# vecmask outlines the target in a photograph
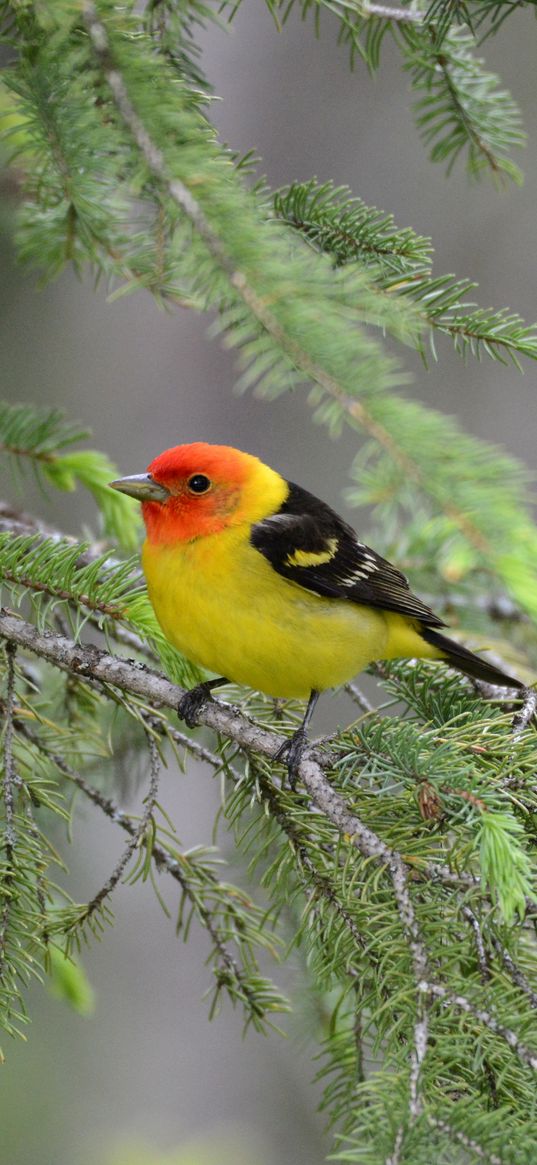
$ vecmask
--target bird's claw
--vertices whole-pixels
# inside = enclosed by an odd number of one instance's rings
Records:
[[[288,771],[288,776],[290,788],[294,791],[298,780],[300,764],[303,754],[308,744],[306,733],[301,727],[275,752],[273,760],[286,764]]]
[[[194,728],[198,724],[199,718],[199,714],[203,706],[211,699],[210,690],[203,682],[184,694],[179,701],[177,707],[177,715],[186,723],[189,728]]]

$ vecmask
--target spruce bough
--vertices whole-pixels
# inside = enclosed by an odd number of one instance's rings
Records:
[[[79,446],[84,434],[55,411],[8,403],[0,408],[0,455],[8,471],[0,524],[3,749],[0,938],[0,1004],[6,1033],[23,1030],[27,982],[51,973],[60,992],[81,1008],[88,996],[76,951],[83,937],[101,933],[112,919],[110,902],[120,880],[151,879],[159,899],[177,908],[180,935],[199,924],[208,938],[213,1013],[227,997],[247,1023],[264,1032],[307,988],[324,1003],[318,1010],[324,1111],[335,1132],[338,1159],[375,1165],[429,1165],[432,1158],[511,1165],[532,1161],[536,1057],[535,878],[532,856],[536,739],[530,699],[513,730],[513,710],[481,698],[468,682],[427,666],[384,665],[377,676],[383,694],[377,710],[351,685],[357,717],[347,730],[304,757],[299,790],[288,790],[272,755],[301,712],[291,701],[275,719],[271,701],[240,692],[240,707],[207,708],[202,720],[219,734],[203,743],[180,728],[171,710],[181,692],[201,677],[164,640],[152,614],[133,554],[139,535],[127,502],[104,488],[115,472],[105,455]],[[435,336],[446,336],[462,354],[519,363],[537,356],[537,331],[508,310],[480,308],[471,280],[433,271],[431,243],[346,191],[310,180],[275,192],[251,181],[252,161],[231,157],[210,127],[196,27],[215,15],[207,3],[149,2],[144,12],[106,0],[74,6],[43,2],[1,5],[2,27],[11,47],[0,96],[20,197],[17,231],[20,256],[50,279],[68,264],[101,277],[116,294],[147,291],[163,302],[216,313],[223,340],[237,349],[241,383],[271,396],[307,384],[315,418],[335,434],[346,424],[368,438],[352,469],[351,500],[375,505],[375,543],[412,572],[412,583],[441,613],[455,610],[476,645],[493,639],[505,662],[531,682],[537,660],[535,587],[537,537],[530,513],[528,474],[512,457],[463,433],[454,421],[398,395],[406,346],[435,356]],[[461,159],[479,179],[519,180],[512,153],[524,140],[513,100],[476,56],[476,42],[520,7],[509,3],[347,4],[322,0],[294,7],[335,19],[355,61],[379,68],[385,37],[395,38],[416,95],[417,125],[434,161],[451,166]],[[168,751],[195,757],[226,782],[225,818],[273,904],[270,911],[224,879],[212,846],[183,853],[160,807],[159,769]],[[74,787],[114,823],[126,842],[114,870],[99,872],[82,905],[57,890],[54,867],[68,859],[68,845],[51,845],[52,823],[68,821]],[[95,540],[67,538],[46,519],[19,511],[12,486],[28,466],[52,488],[90,490],[98,511]],[[110,762],[126,736],[146,775],[139,817],[124,811],[114,793]],[[301,976],[287,1001],[278,985],[276,957],[292,941]],[[269,3],[277,24],[288,11]]]

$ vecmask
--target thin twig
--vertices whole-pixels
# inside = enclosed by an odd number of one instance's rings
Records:
[[[462,1131],[456,1129],[448,1122],[436,1117],[432,1114],[428,1114],[427,1120],[431,1126],[439,1131],[444,1133],[456,1142],[473,1153],[480,1160],[491,1165],[506,1165],[505,1159],[501,1158],[496,1154],[485,1149],[477,1142]],[[511,1159],[513,1165],[514,1165],[513,1159]]]
[[[491,938],[492,943],[512,981],[526,994],[530,1001],[532,1008],[537,1010],[537,994],[532,988],[521,969],[519,968],[507,950],[496,936],[492,933]]]
[[[427,957],[409,892],[407,869],[401,855],[392,849],[354,813],[350,811],[344,799],[331,785],[317,759],[315,749],[306,749],[300,761],[299,776],[313,803],[365,858],[384,868],[391,878],[398,910],[409,947],[418,988],[427,999],[428,992],[456,1009],[472,1015],[507,1043],[524,1063],[537,1070],[537,1055],[525,1047],[514,1032],[502,1025],[487,1011],[480,1009],[458,993],[452,993],[441,984],[428,980]],[[143,698],[154,707],[176,709],[184,690],[138,662],[120,659],[92,645],[82,645],[48,632],[41,632],[34,626],[5,611],[0,611],[0,636],[37,655],[65,671],[96,680],[106,688],[110,685]],[[248,752],[257,752],[272,759],[284,741],[283,737],[260,726],[241,714],[237,708],[210,700],[200,711],[198,718],[200,722],[229,738]],[[416,1030],[414,1055],[419,1061],[421,1041]],[[417,1023],[421,1023],[421,1013],[418,1007]]]
[[[259,1006],[249,986],[245,974],[231,954],[220,932],[218,924],[210,910],[197,895],[186,872],[186,863],[181,864],[174,858],[156,841],[152,839],[151,857],[158,871],[165,870],[179,885],[183,893],[193,907],[201,924],[208,934],[222,965],[236,984],[243,999],[254,1012],[259,1015]],[[111,798],[92,785],[85,777],[45,745],[26,725],[21,723],[18,730],[37,748],[54,763],[61,773],[71,782],[114,823],[135,839],[139,833],[139,824]],[[163,722],[154,717],[147,717],[148,726],[154,729],[158,725],[163,730]],[[204,758],[221,768],[221,759],[208,753]],[[146,835],[140,835],[140,844],[147,848],[148,840]],[[219,884],[215,874],[207,874],[215,887]],[[233,913],[234,903],[227,905]],[[197,744],[187,738],[188,744]]]
[[[444,1001],[455,1008],[472,1016],[478,1020],[492,1032],[500,1037],[514,1050],[521,1061],[537,1072],[537,1053],[525,1046],[513,1030],[498,1022],[491,1013],[476,1006],[464,996],[450,991],[441,984],[424,982],[423,987],[424,992],[428,992],[434,997]]]
[[[14,731],[13,721],[14,711],[16,646],[12,643],[6,642],[7,668],[6,719],[4,742],[4,775],[3,790],[6,820],[5,837],[5,847],[8,858],[11,862],[16,842],[14,819],[15,814],[14,799],[14,788],[16,781],[16,774],[13,753]]]
[[[485,947],[482,932],[477,918],[469,906],[464,905],[461,912],[470,924],[474,934],[477,958],[480,972],[481,981],[483,985],[490,981],[491,975],[488,957]]]
[[[398,8],[391,8],[389,5],[376,3],[370,0],[366,0],[364,7],[366,16],[376,17],[382,19],[391,20],[402,23],[410,23],[421,24],[423,20],[421,13],[415,9],[411,8],[404,9]]]
[[[400,1165],[401,1159],[401,1152],[403,1147],[404,1133],[404,1125],[401,1124],[398,1128],[397,1131],[394,1144],[392,1151],[386,1159],[385,1165]]]
[[[486,950],[483,936],[478,919],[468,905],[464,905],[461,912],[470,924],[474,934],[475,944],[481,982],[484,988],[491,982],[491,973],[488,954]],[[496,1075],[488,1057],[484,1057],[483,1068],[493,1107],[498,1107],[498,1095]]]
[[[372,713],[377,711],[356,683],[353,681],[345,684],[344,688],[351,698],[364,713]]]
[[[14,644],[8,642],[5,647],[7,658],[6,720],[4,738],[4,764],[3,795],[5,816],[4,844],[6,867],[2,888],[3,902],[0,917],[0,979],[4,978],[7,962],[6,947],[11,905],[11,894],[14,877],[14,852],[16,843],[14,787],[16,782],[16,774],[13,755],[14,727],[15,664],[16,648]]]
[[[419,1085],[422,1065],[427,1051],[428,1039],[428,1010],[430,999],[424,987],[424,980],[427,973],[427,954],[420,934],[417,920],[411,900],[408,885],[408,876],[401,858],[397,855],[399,861],[396,868],[392,865],[390,873],[400,915],[412,956],[413,967],[416,983],[417,1003],[410,1063],[408,1119],[402,1122],[397,1131],[392,1156],[388,1165],[399,1165],[406,1131],[412,1126],[420,1114],[422,1106]]]
[[[405,473],[408,478],[422,488],[426,486],[423,470],[397,442],[387,428],[374,418],[359,399],[349,396],[338,380],[325,370],[279,322],[268,306],[266,297],[259,294],[235,264],[218,235],[213,229],[201,206],[186,185],[176,176],[170,176],[164,154],[152,139],[131,100],[126,83],[113,58],[107,30],[91,0],[84,0],[82,14],[94,52],[119,114],[134,140],[149,170],[164,187],[171,199],[188,218],[213,259],[224,273],[233,289],[242,300],[258,323],[285,353],[296,367],[340,404],[341,408],[388,452],[393,460]],[[491,552],[488,540],[468,516],[447,499],[441,499],[441,508],[459,527],[471,543],[483,553]]]
[[[135,852],[145,840],[158,794],[160,763],[158,751],[153,737],[148,732],[147,736],[150,758],[150,774],[149,789],[146,797],[144,810],[128,843],[109,877],[98,893],[92,898],[85,908],[84,913],[84,923],[101,907],[105,898],[109,897],[121,880],[126,869]]]
[[[523,692],[523,703],[520,709],[516,713],[512,721],[512,730],[514,739],[517,740],[535,717],[537,712],[537,689],[533,688],[526,688]]]

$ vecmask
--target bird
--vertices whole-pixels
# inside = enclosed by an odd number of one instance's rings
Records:
[[[307,707],[301,725],[274,757],[287,765],[292,785],[296,782],[302,756],[308,742],[307,731],[320,693],[343,684],[375,661],[404,658],[437,660],[492,685],[522,690],[525,685],[441,632],[444,622],[411,590],[406,576],[361,540],[356,532],[327,504],[247,452],[225,445],[196,442],[170,447],[151,461],[146,472],[113,480],[111,487],[140,501],[146,532],[141,557],[149,598],[165,636],[186,658],[215,675],[186,692],[178,703],[178,714],[192,728],[213,689],[227,683],[242,684],[273,697],[307,699]]]

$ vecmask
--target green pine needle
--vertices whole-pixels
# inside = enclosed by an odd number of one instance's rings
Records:
[[[118,469],[107,456],[95,450],[80,450],[64,452],[66,448],[88,437],[88,431],[66,422],[63,411],[55,408],[39,408],[35,406],[0,402],[0,452],[15,460],[20,472],[31,465],[38,478],[62,491],[74,491],[79,483],[92,494],[98,506],[102,521],[103,533],[126,551],[131,551],[138,545],[140,522],[136,507],[123,495],[109,488],[110,481],[118,476]]]

